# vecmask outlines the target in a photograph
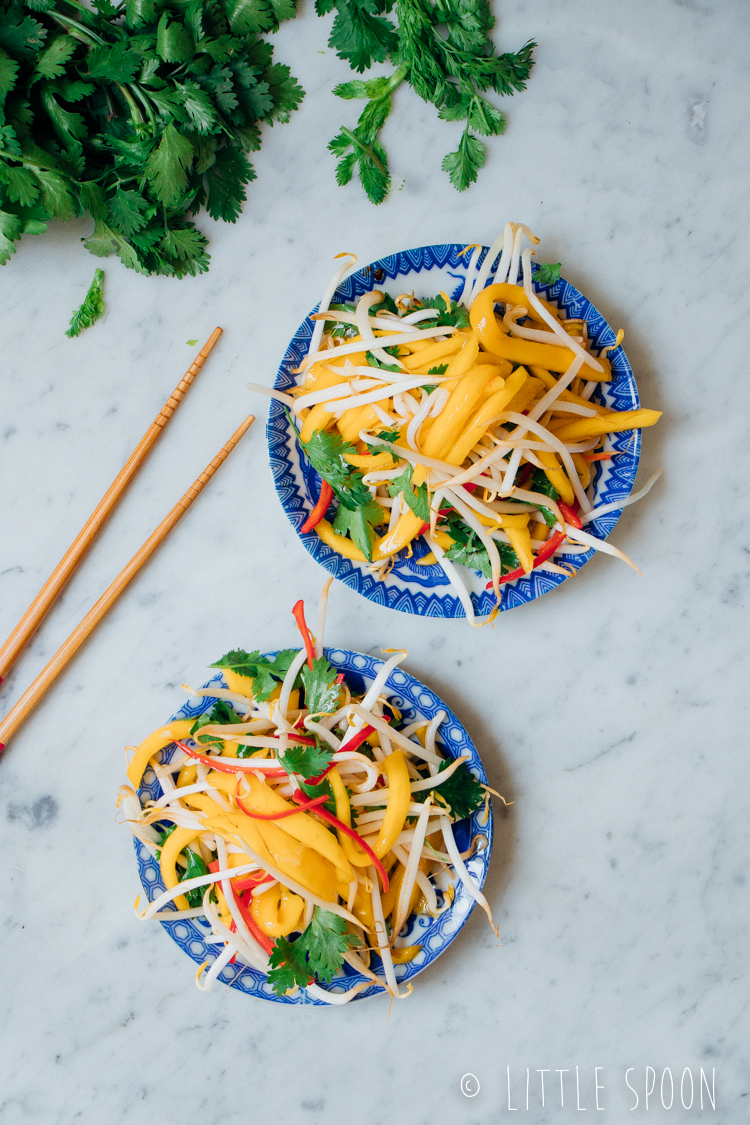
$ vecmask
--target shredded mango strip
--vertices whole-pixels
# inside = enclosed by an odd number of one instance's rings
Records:
[[[492,264],[489,256],[478,272],[472,268],[458,306],[443,294],[443,309],[423,309],[419,299],[398,294],[399,315],[382,312],[384,295],[377,289],[359,299],[357,309],[326,311],[316,318],[314,343],[299,368],[294,401],[303,443],[329,431],[357,447],[343,458],[352,469],[364,473],[385,520],[378,525],[376,504],[371,505],[369,531],[356,535],[327,520],[321,504],[305,525],[333,550],[384,579],[399,552],[411,554],[415,541],[428,532],[441,549],[415,560],[424,566],[441,565],[453,586],[459,578],[452,562],[491,568],[497,591],[498,564],[493,552],[442,485],[451,475],[447,466],[461,467],[463,483],[472,483],[473,464],[497,448],[498,456],[481,476],[484,506],[501,513],[501,506],[533,477],[536,492],[588,512],[593,500],[592,464],[607,473],[610,452],[594,451],[613,433],[655,425],[661,412],[648,409],[616,412],[591,396],[612,381],[610,355],[623,340],[592,352],[583,320],[566,319],[563,309],[535,294],[531,276],[530,249],[522,250],[524,237],[534,246],[539,241],[525,225],[509,223],[489,254],[503,248],[494,283],[490,283]],[[501,574],[532,571],[538,550],[533,543],[539,505],[524,500],[527,523],[501,534]],[[443,313],[444,324],[416,328],[413,315]],[[579,549],[564,536],[555,554],[576,554]],[[440,493],[440,516],[425,515],[433,496]],[[528,416],[534,426],[509,425],[510,414]],[[393,483],[411,468],[412,478],[401,489]],[[469,595],[464,587],[456,590],[465,606]]]
[[[304,932],[314,910],[324,910],[364,933],[365,950],[345,957],[354,969],[396,995],[394,964],[409,964],[422,948],[407,942],[414,909],[435,913],[440,891],[447,909],[453,900],[453,885],[443,853],[425,858],[423,843],[431,824],[429,790],[446,792],[457,770],[466,768],[462,758],[434,777],[443,759],[435,746],[435,732],[445,714],[398,729],[400,713],[394,706],[383,714],[390,691],[388,676],[406,654],[400,651],[390,656],[364,693],[354,694],[344,684],[336,711],[311,717],[300,685],[296,724],[312,723],[302,736],[272,707],[268,741],[276,745],[275,757],[231,758],[222,751],[224,743],[194,745],[204,726],[194,730],[195,718],[173,721],[143,740],[128,768],[128,779],[137,786],[150,762],[165,792],[156,801],[126,785],[121,791],[119,804],[136,837],[157,856],[165,889],[138,917],[164,919],[204,915],[227,954],[216,969],[199,975],[199,987],[208,989],[236,959],[270,971],[275,942]],[[242,677],[249,724],[270,713],[268,699],[255,699],[253,677]],[[311,974],[309,987],[336,1004],[357,991],[326,993]],[[373,974],[367,959],[374,954],[382,960],[383,975]],[[288,655],[292,675],[307,651]],[[379,922],[373,911],[375,903],[389,932],[375,933]],[[210,712],[220,696],[203,696],[204,710]],[[329,664],[330,687],[340,686],[341,678]],[[431,733],[424,747],[418,734],[426,725]],[[294,745],[293,767],[281,768]],[[325,622],[323,610],[317,628],[322,637]],[[449,820],[444,800],[439,815]],[[295,618],[303,620],[302,609],[296,607]],[[315,670],[326,660],[316,656]]]

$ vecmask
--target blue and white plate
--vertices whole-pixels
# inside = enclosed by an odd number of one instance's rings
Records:
[[[438,733],[438,741],[442,753],[451,759],[468,754],[467,767],[485,785],[487,778],[472,740],[456,717],[433,692],[400,668],[395,668],[385,683],[389,698],[401,712],[406,725],[422,718],[431,720],[441,709],[447,713]],[[411,963],[395,966],[397,981],[406,983],[430,965],[451,943],[466,922],[475,904],[461,883],[457,883],[453,905],[436,919],[413,914],[407,922],[406,944],[421,944],[422,950]],[[493,832],[492,810],[482,808],[453,828],[459,851],[466,852],[476,836],[487,841],[465,864],[480,889],[484,884],[490,861]],[[277,1003],[328,1006],[299,988],[292,996],[277,996],[264,974],[249,966],[235,962],[220,973],[218,980],[249,995]],[[196,964],[212,963],[224,946],[205,943],[211,933],[209,925],[200,918],[161,922],[168,934]],[[332,648],[325,653],[331,664],[346,676],[346,682],[354,694],[363,694],[377,675],[384,662],[373,656]],[[152,901],[165,890],[158,862],[137,838],[134,843],[141,882],[147,898]],[[161,796],[163,789],[150,767],[145,773],[139,793],[142,805]],[[345,964],[343,969],[326,988],[338,992],[344,992],[365,978]],[[187,703],[167,721],[196,717],[213,706],[216,698],[206,697],[196,707]],[[383,995],[383,990],[370,983],[353,1000],[359,1000],[375,995]],[[217,674],[205,686],[227,687],[223,675]],[[371,957],[371,969],[382,976],[380,959],[374,953]],[[177,749],[173,747],[162,752],[162,762],[168,762]]]
[[[314,531],[302,535],[300,529],[319,496],[321,479],[304,458],[281,403],[272,400],[267,425],[267,437],[274,482],[283,507],[308,552],[333,575],[373,602],[404,612],[433,617],[465,617],[465,612],[440,566],[419,567],[414,561],[429,550],[421,537],[414,545],[414,558],[402,550],[387,578],[380,580],[362,564],[343,557],[326,545]],[[413,291],[417,297],[432,297],[443,289],[457,300],[463,290],[467,267],[462,243],[421,247],[391,255],[354,272],[342,282],[333,297],[333,303],[353,302],[374,287],[387,288],[392,295]],[[633,490],[641,449],[641,430],[623,431],[606,439],[604,449],[623,454],[607,462],[594,463],[595,506],[625,499]],[[537,291],[561,310],[566,317],[586,320],[593,351],[615,342],[616,334],[591,302],[568,282],[562,279],[550,286],[535,285]],[[594,399],[616,410],[634,410],[640,405],[634,376],[622,346],[609,353],[614,378],[594,393]],[[503,585],[503,611],[528,602],[565,582],[564,576],[535,569],[531,574]],[[275,382],[276,389],[287,390],[301,377],[292,373],[307,353],[314,323],[308,315],[289,344]],[[485,589],[486,580],[477,572],[462,568],[477,616],[489,615],[494,606],[494,593]],[[617,509],[587,525],[587,531],[603,540],[610,534],[623,509]],[[566,556],[566,565],[578,571],[595,552]],[[489,252],[485,246],[479,261]]]

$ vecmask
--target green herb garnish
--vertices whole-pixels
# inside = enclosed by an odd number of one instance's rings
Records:
[[[268,975],[268,979],[277,995],[281,996],[296,987],[305,987],[314,977],[325,982],[330,982],[343,963],[344,956],[349,950],[361,947],[362,941],[359,937],[348,932],[346,920],[317,906],[310,924],[294,942],[282,937],[275,940],[270,956],[271,970]]]
[[[103,294],[104,271],[97,267],[93,279],[82,304],[74,313],[65,335],[69,338],[77,337],[84,330],[90,327],[105,314]]]

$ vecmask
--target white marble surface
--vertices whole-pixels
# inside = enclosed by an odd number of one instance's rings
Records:
[[[355,186],[337,190],[325,143],[354,110],[329,93],[349,72],[326,48],[328,22],[306,11],[278,35],[278,51],[309,92],[293,123],[267,133],[245,215],[234,227],[209,223],[213,268],[195,280],[144,279],[109,262],[106,319],[75,342],[62,334],[96,264],[80,247],[83,221],[26,242],[2,274],[0,633],[13,626],[191,359],[185,342],[222,324],[226,336],[98,544],[0,693],[3,709],[13,702],[132,553],[251,408],[245,380],[270,381],[290,335],[325,283],[335,251],[355,249],[363,261],[422,242],[490,240],[508,217],[531,224],[545,251],[625,334],[645,404],[665,410],[663,422],[645,437],[641,480],[660,464],[666,475],[645,503],[624,515],[615,539],[643,567],[643,580],[611,558],[596,558],[573,583],[477,633],[460,623],[413,619],[372,606],[339,585],[333,590],[329,637],[348,647],[409,646],[408,668],[444,696],[473,732],[493,783],[516,802],[498,830],[489,894],[501,927],[499,942],[476,915],[453,947],[391,1014],[379,1000],[331,1011],[278,1009],[221,989],[203,997],[193,985],[193,966],[159,928],[138,924],[130,906],[139,887],[130,839],[112,820],[125,743],[137,741],[178,705],[182,680],[199,681],[209,660],[235,644],[270,647],[295,641],[289,607],[298,596],[316,600],[324,575],[297,542],[273,494],[261,421],[112,612],[2,758],[0,1123],[140,1122],[411,1123],[490,1125],[507,1115],[506,1065],[519,1120],[559,1122],[576,1115],[575,1066],[580,1068],[580,1105],[596,1115],[593,1068],[598,1065],[603,1120],[692,1119],[701,1111],[660,1108],[662,1068],[716,1071],[717,1109],[702,1116],[733,1125],[748,1120],[748,924],[747,588],[749,571],[746,343],[749,6],[742,1],[497,0],[504,48],[538,37],[537,65],[527,93],[508,102],[509,132],[495,142],[477,187],[458,197],[438,167],[459,133],[403,89],[385,137],[400,190],[374,210]],[[483,1084],[471,1101],[458,1088],[467,1070]],[[658,1077],[647,1113],[642,1100],[647,1065]],[[631,1119],[625,1073],[641,1097]],[[550,1069],[542,1110],[536,1068]],[[556,1068],[569,1068],[561,1109]],[[529,1112],[525,1108],[525,1068],[533,1076]]]

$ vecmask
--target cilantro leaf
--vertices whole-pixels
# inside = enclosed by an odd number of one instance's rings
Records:
[[[296,987],[305,987],[314,977],[325,982],[330,982],[343,963],[344,956],[349,950],[362,947],[362,938],[348,932],[346,921],[333,913],[316,906],[311,922],[301,935],[292,942],[285,938],[277,938],[269,957],[271,968],[267,978],[278,996]]]
[[[305,705],[311,715],[328,714],[335,712],[339,705],[340,689],[335,682],[337,675],[336,671],[324,656],[313,660],[312,670],[305,664],[300,672],[305,694]]]
[[[389,54],[396,50],[397,40],[395,28],[390,21],[377,14],[385,9],[371,0],[335,0],[336,15],[328,42],[329,47],[335,50],[339,58],[348,61],[354,70],[362,72],[370,67],[373,62],[384,62]],[[319,15],[323,13],[318,6]]]
[[[156,52],[163,61],[173,63],[187,62],[192,58],[194,51],[192,40],[184,25],[177,20],[170,23],[167,12],[163,12],[157,28],[156,39]]]
[[[244,718],[236,713],[229,702],[219,699],[214,704],[210,711],[206,712],[199,716],[190,728],[190,735],[194,737],[202,727],[211,724],[221,725],[240,724],[244,722]],[[201,743],[213,744],[224,741],[218,736],[206,734],[202,736],[198,735],[196,740]]]
[[[441,294],[434,298],[423,298],[420,303],[422,308],[433,308],[439,310],[439,317],[431,319],[429,323],[438,326],[445,326],[452,325],[460,329],[469,327],[470,323],[469,312],[465,307],[451,299],[448,305]]]
[[[415,491],[412,485],[413,467],[409,462],[406,469],[387,486],[390,495],[395,498],[399,493],[403,494],[403,499],[411,510],[426,523],[430,522],[429,496],[426,484],[419,485]]]
[[[360,947],[363,943],[359,937],[348,932],[346,920],[317,906],[310,924],[301,936],[308,958],[308,963],[318,979],[329,983],[342,964],[344,954],[351,949]]]
[[[39,196],[39,188],[34,175],[30,168],[11,166],[3,170],[5,181],[5,190],[9,201],[19,203],[23,207],[31,207]]]
[[[159,838],[157,843],[156,856],[157,862],[160,857],[161,850],[167,838],[175,831],[178,826],[175,824],[170,824],[165,828],[161,828],[161,826],[156,826],[159,833]]]
[[[132,81],[139,66],[139,57],[135,52],[130,50],[129,45],[126,41],[121,40],[110,46],[103,45],[94,47],[89,50],[87,58],[88,70],[86,77],[90,79],[106,80],[116,83],[126,83]]]
[[[23,230],[23,220],[18,216],[0,209],[0,265],[4,265],[15,251],[15,242],[20,236]]]
[[[476,543],[454,544],[445,552],[445,557],[450,561],[457,562],[471,569],[480,571],[483,577],[490,578],[492,574],[492,568],[487,551],[477,536]]]
[[[469,770],[464,761],[450,777],[433,789],[417,791],[412,796],[417,803],[424,803],[428,795],[438,796],[450,807],[452,819],[456,821],[463,820],[482,805],[485,799],[485,788]],[[439,767],[439,772],[446,770],[452,763],[448,760],[444,760]]]
[[[184,852],[187,862],[187,866],[180,878],[180,882],[208,874],[208,869],[203,858],[188,846]],[[184,892],[190,908],[196,908],[201,906],[206,888],[200,886]]]
[[[78,336],[82,331],[91,326],[105,314],[103,294],[104,271],[97,267],[93,279],[82,304],[74,313],[65,335],[70,338]]]
[[[147,24],[153,22],[155,18],[155,5],[154,0],[126,0],[126,25],[129,27],[137,27],[142,24]]]
[[[316,738],[316,744],[312,746],[290,742],[286,751],[281,760],[284,768],[306,780],[318,777],[332,762],[333,750]]]
[[[70,35],[60,35],[54,39],[47,49],[40,55],[37,61],[34,77],[49,79],[60,78],[65,72],[65,65],[78,47],[76,42]]]
[[[0,100],[4,99],[10,91],[14,88],[20,64],[0,48]]]
[[[366,503],[351,511],[343,503],[339,506],[332,524],[334,531],[343,536],[348,535],[369,561],[372,559],[372,547],[376,536],[375,528],[387,521],[387,515],[382,507],[371,497]]]
[[[377,434],[377,437],[385,441],[392,443],[396,442],[401,433],[398,429],[393,431],[382,431]]]
[[[135,249],[119,232],[109,226],[102,220],[97,217],[93,233],[84,242],[84,247],[96,256],[106,257],[115,252],[124,264],[142,273],[148,272],[143,266]]]
[[[268,980],[277,996],[282,996],[298,987],[304,988],[312,979],[312,973],[307,964],[305,949],[300,945],[299,940],[291,943],[286,937],[278,937],[274,943],[269,958],[271,968],[268,974]]]
[[[187,183],[187,173],[194,156],[194,150],[189,140],[185,137],[170,123],[163,132],[159,145],[154,149],[146,162],[145,173],[158,200],[167,205],[176,203],[185,190]]]
[[[467,189],[471,183],[475,182],[479,171],[485,163],[486,153],[484,145],[466,129],[463,133],[456,152],[449,153],[445,156],[441,165],[442,169],[448,173],[452,185],[461,192]]]
[[[560,280],[560,275],[561,263],[539,263],[534,270],[534,280],[538,281],[541,285],[550,286]]]
[[[21,19],[19,9],[17,8],[4,14],[0,24],[0,45],[11,54],[19,54],[26,57],[41,49],[47,34],[46,28],[41,24],[28,15]]]
[[[534,468],[531,478],[531,491],[539,492],[553,500],[558,500],[560,497],[558,492],[550,481],[543,469]]]
[[[555,500],[559,500],[559,494],[548,478],[544,470],[535,468],[532,474],[528,489],[532,491],[541,493]],[[548,527],[554,527],[557,522],[557,518],[551,509],[540,505],[538,509]],[[511,498],[511,502],[516,502],[525,506],[532,506],[523,501],[516,501],[515,498]]]
[[[243,650],[231,650],[209,667],[231,669],[240,674],[253,679],[253,697],[260,702],[268,700],[278,682],[282,682],[299,649],[280,650],[272,661],[262,656],[258,650],[248,653]]]
[[[447,370],[449,364],[445,363],[428,369],[428,374],[433,375],[443,375]],[[434,387],[429,389],[435,389]]]
[[[376,358],[372,352],[368,351],[367,350],[366,355],[367,362],[369,366],[384,370],[391,372],[401,372],[402,368],[398,365],[394,365],[386,364]],[[386,349],[390,352],[394,352],[394,349]]]
[[[307,442],[299,441],[314,470],[330,484],[338,498],[345,507],[353,511],[360,507],[370,505],[371,495],[368,488],[362,483],[362,473],[356,470],[345,461],[345,455],[357,453],[355,447],[346,441],[337,433],[324,431],[315,431]]]
[[[481,572],[484,577],[491,578],[492,568],[486,548],[474,530],[469,527],[458,513],[452,511],[448,517],[448,532],[455,543],[446,552],[446,558]],[[495,542],[501,561],[503,574],[521,565],[515,552],[507,543]]]
[[[118,186],[114,194],[108,201],[109,214],[113,225],[127,237],[135,233],[144,227],[147,221],[145,213],[149,206],[147,200],[138,192],[131,190],[125,190]]]
[[[254,169],[243,153],[234,148],[226,146],[217,151],[214,163],[207,171],[206,176],[208,187],[207,209],[212,218],[231,222],[235,222],[241,212],[241,205],[246,199],[244,185],[257,178]]]

